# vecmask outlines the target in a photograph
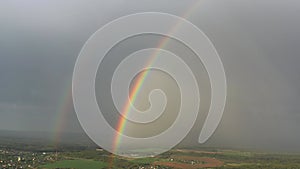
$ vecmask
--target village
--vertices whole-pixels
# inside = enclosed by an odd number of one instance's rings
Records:
[[[57,160],[57,153],[49,152],[30,152],[14,150],[10,149],[8,150],[4,149],[0,149],[0,169],[26,169],[35,168],[40,165],[42,164],[46,164],[48,162],[53,162],[51,161]]]

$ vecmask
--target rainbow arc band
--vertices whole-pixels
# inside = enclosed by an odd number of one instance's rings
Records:
[[[130,111],[131,103],[134,103],[141,87],[148,74],[148,70],[143,72],[135,84],[132,91],[129,95],[129,99],[125,105],[121,113],[122,115],[118,122],[117,131],[112,128],[107,122],[103,116],[98,106],[94,90],[95,88],[95,79],[98,68],[102,60],[111,48],[124,39],[138,34],[149,33],[164,35],[177,40],[188,46],[199,58],[202,62],[208,73],[211,86],[211,106],[203,127],[199,137],[199,142],[203,143],[212,135],[221,120],[225,105],[226,99],[226,80],[224,68],[220,58],[213,45],[205,34],[194,25],[181,17],[163,13],[151,12],[146,13],[141,13],[125,16],[111,22],[100,29],[91,36],[82,49],[76,62],[73,75],[72,91],[75,110],[80,123],[90,138],[101,147],[113,153],[120,155],[128,156],[128,154],[122,154],[118,149],[122,142],[142,142],[146,144],[151,144],[156,143],[158,139],[168,138],[165,136],[175,131],[172,127],[158,136],[142,139],[129,137],[122,134],[126,124],[125,118]],[[164,152],[171,148],[182,140],[191,128],[196,119],[191,117],[191,126],[184,126],[184,133],[180,133],[174,140],[171,139],[166,148],[160,152],[152,152],[156,154]],[[160,53],[153,53],[152,58],[143,66],[148,67],[155,63],[156,57]],[[168,38],[164,38],[156,48],[162,49],[168,42]],[[179,115],[178,121],[182,120],[185,116]],[[197,117],[198,111],[193,112]],[[99,42],[101,42],[101,49],[99,49]],[[138,23],[139,27],[133,26]],[[125,28],[120,31],[120,27]],[[97,129],[101,128],[101,132]]]

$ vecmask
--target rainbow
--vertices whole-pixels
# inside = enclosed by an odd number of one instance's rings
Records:
[[[116,152],[122,140],[121,139],[121,135],[120,137],[119,133],[123,133],[126,126],[127,121],[125,117],[129,114],[131,110],[131,106],[136,100],[137,96],[145,81],[150,72],[148,68],[154,63],[156,59],[159,54],[158,50],[152,54],[150,58],[147,62],[144,67],[145,69],[140,75],[136,81],[129,95],[129,98],[124,106],[123,110],[116,126],[117,133],[113,141],[112,149],[114,153],[115,152]],[[188,18],[192,13],[196,9],[197,9],[200,4],[201,1],[197,1],[197,3],[196,4],[192,4],[191,6],[184,15],[181,16],[184,18]],[[164,37],[159,43],[156,48],[161,49],[165,47],[168,43],[169,41],[169,37]],[[176,31],[180,28],[181,22],[177,22],[171,29],[168,34],[171,34]],[[113,161],[112,159],[110,166],[111,169],[113,166]]]
[[[127,119],[123,117],[126,117],[131,110],[131,104],[135,102],[138,94],[146,79],[150,72],[148,68],[154,63],[156,59],[159,54],[158,51],[152,54],[150,58],[146,63],[144,67],[145,67],[145,71],[142,72],[136,81],[130,94],[129,95],[129,99],[124,106],[123,110],[116,126],[117,133],[122,133],[123,133],[126,126]],[[56,120],[54,124],[54,132],[53,141],[56,148],[61,139],[63,129],[65,128],[67,120],[67,115],[71,112],[72,104],[72,86],[68,84],[66,88],[67,92],[63,93],[63,96],[59,103],[62,103],[58,107],[56,114]],[[202,1],[199,0],[192,4],[190,6],[182,16],[183,18],[187,18],[198,8]],[[122,140],[119,134],[116,134],[113,141],[112,148],[113,152],[116,152]],[[169,37],[164,37],[159,43],[156,48],[160,49],[165,47],[169,41]],[[181,22],[177,22],[170,30],[170,34],[176,31],[180,28]],[[112,159],[110,163],[109,168],[113,168],[114,156],[112,155]]]
[[[58,108],[56,113],[58,118],[56,120],[54,124],[54,137],[53,143],[55,147],[55,149],[58,149],[58,146],[61,141],[62,134],[64,129],[66,126],[68,119],[67,121],[68,112],[69,114],[72,110],[73,105],[72,98],[72,85],[68,83],[68,84],[66,88],[67,93],[63,93],[62,101],[58,103],[61,103]]]
[[[119,120],[117,124],[116,129],[119,133],[123,133],[125,128],[126,124],[127,121],[125,117],[128,115],[131,110],[131,106],[136,100],[137,96],[147,77],[150,71],[146,69],[149,67],[155,62],[157,56],[159,51],[155,51],[157,52],[154,52],[144,67],[145,69],[139,76],[135,83],[127,101],[124,107]],[[113,143],[113,150],[115,151],[117,147],[121,141],[121,137],[117,137],[120,135],[116,135],[116,136]],[[160,45],[156,48],[163,48],[169,39],[165,38],[160,42]]]

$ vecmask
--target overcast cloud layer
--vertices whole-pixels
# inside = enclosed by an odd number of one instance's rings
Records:
[[[300,1],[294,0],[281,1],[273,0],[262,1],[258,0],[251,0],[247,1],[233,0],[218,1],[214,0],[203,0],[201,5],[187,19],[203,30],[214,44],[220,55],[223,62],[228,80],[228,100],[222,121],[214,136],[208,141],[207,146],[232,147],[237,147],[291,151],[300,152],[300,107],[299,103],[300,99],[300,23],[299,19]],[[92,33],[108,22],[121,16],[138,12],[152,11],[169,13],[181,16],[197,1],[164,0],[153,2],[152,0],[142,1],[137,0],[131,1],[53,1],[22,1],[8,0],[0,2],[0,130],[53,131],[57,124],[57,118],[61,112],[64,97],[71,85],[73,67],[79,52],[82,46]],[[73,108],[69,108],[67,115],[64,131],[82,131]],[[201,125],[196,125],[185,144],[196,144]]]

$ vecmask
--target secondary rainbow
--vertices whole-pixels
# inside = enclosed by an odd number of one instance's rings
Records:
[[[56,149],[57,149],[59,144],[61,141],[62,134],[65,129],[66,126],[68,121],[67,119],[68,113],[70,113],[72,110],[73,103],[72,100],[72,85],[68,83],[65,91],[67,92],[63,93],[63,98],[62,96],[63,101],[58,102],[61,103],[58,108],[56,114],[57,114],[57,118],[54,124],[54,138],[53,142]]]

